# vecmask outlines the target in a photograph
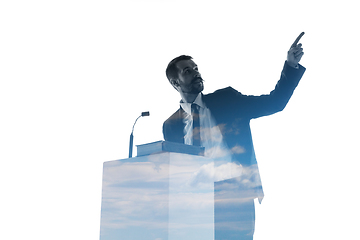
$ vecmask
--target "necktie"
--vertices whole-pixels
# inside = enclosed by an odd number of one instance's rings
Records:
[[[200,126],[199,111],[199,107],[198,105],[193,103],[191,106],[191,111],[193,119],[193,145],[196,146],[201,146],[200,141]]]

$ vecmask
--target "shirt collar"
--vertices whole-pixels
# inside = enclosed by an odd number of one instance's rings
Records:
[[[191,105],[192,103],[187,103],[182,101],[184,100],[181,100],[180,103],[181,108],[188,114],[191,115]],[[205,108],[205,105],[202,99],[202,93],[199,93],[197,97],[196,98],[193,103],[197,104],[198,105],[202,108]]]

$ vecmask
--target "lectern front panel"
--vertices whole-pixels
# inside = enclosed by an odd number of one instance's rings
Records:
[[[171,153],[167,152],[151,155],[121,160],[105,162],[103,168],[103,181],[100,240],[184,240],[207,240],[214,239],[214,183],[212,178],[202,175],[213,167],[212,161],[206,157],[177,153]]]

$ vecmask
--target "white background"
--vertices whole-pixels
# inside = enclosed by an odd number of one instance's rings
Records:
[[[358,169],[359,117],[358,111],[359,53],[359,17],[357,1],[220,1],[142,1],[138,0],[118,1],[7,1],[0,2],[0,215],[0,239],[80,239],[99,240],[101,201],[102,163],[106,161],[127,158],[129,137],[134,120],[144,111],[150,111],[150,117],[139,119],[135,129],[135,145],[162,139],[162,122],[177,109],[180,97],[167,81],[165,71],[168,62],[180,54],[192,55],[205,81],[205,94],[230,85],[244,94],[258,95],[270,92],[278,80],[288,49],[300,32],[306,31],[302,39],[305,54],[300,62],[308,69],[284,112],[252,121],[253,138],[265,193],[263,204],[256,206],[257,217],[255,239],[359,239]]]

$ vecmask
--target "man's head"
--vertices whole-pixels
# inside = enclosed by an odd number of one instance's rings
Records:
[[[201,74],[199,73],[197,65],[193,62],[191,56],[181,55],[170,62],[166,70],[166,75],[169,81],[174,88],[182,94],[198,94],[204,89],[203,80],[201,77]]]

